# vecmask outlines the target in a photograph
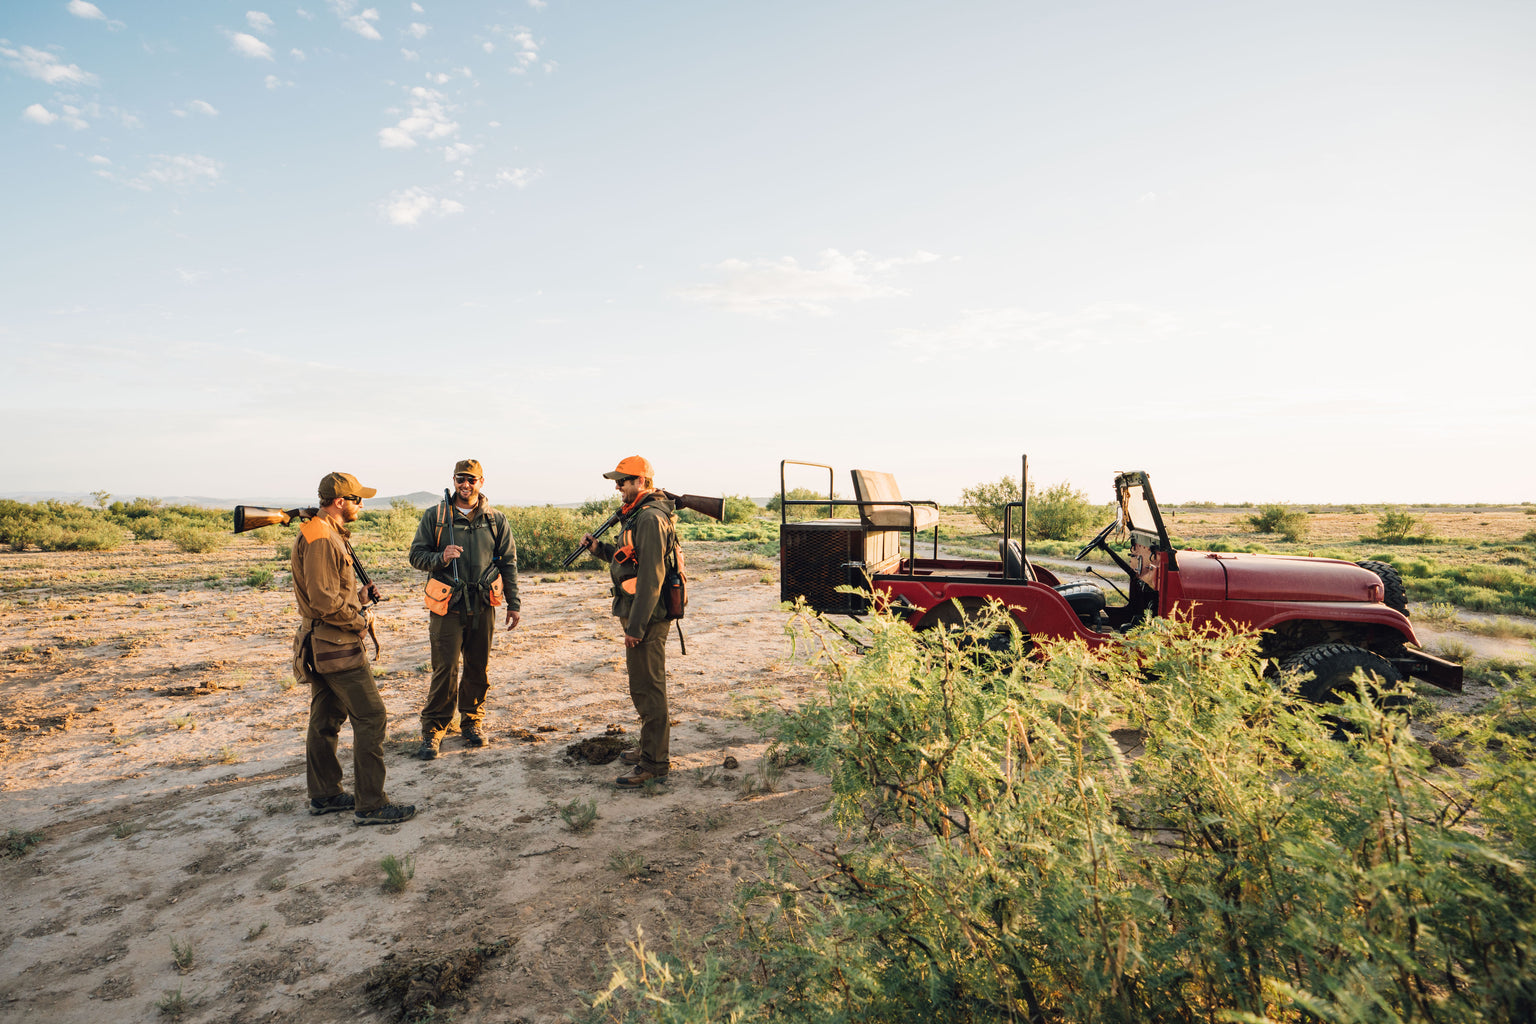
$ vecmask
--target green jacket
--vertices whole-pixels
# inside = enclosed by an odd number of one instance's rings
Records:
[[[614,601],[612,613],[624,620],[626,635],[643,639],[648,625],[666,619],[666,609],[660,598],[667,565],[667,555],[675,543],[674,504],[658,489],[643,497],[633,512],[620,520],[621,535],[618,545],[599,541],[595,555],[609,564]],[[626,543],[633,544],[635,557],[624,563],[613,561],[613,555]],[[626,590],[625,583],[633,579],[633,593]]]
[[[517,561],[515,541],[504,514],[492,508],[482,493],[475,508],[466,514],[455,507],[450,509],[453,520],[453,541],[464,549],[457,561],[459,580],[467,586],[453,597],[449,607],[462,609],[466,594],[473,600],[472,610],[477,611],[485,607],[480,595],[472,592],[470,585],[479,584],[487,592],[499,573],[502,582],[506,607],[520,612],[520,602],[517,585]],[[438,504],[425,509],[409,553],[409,560],[412,566],[450,584],[454,581],[452,564],[444,561],[441,550],[450,543],[449,527],[444,525],[440,540],[437,533]]]

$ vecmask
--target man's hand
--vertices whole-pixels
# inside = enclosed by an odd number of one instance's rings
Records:
[[[637,647],[643,642],[641,638],[634,637],[626,634],[624,638],[626,648],[633,648]]]
[[[520,622],[520,613],[514,610],[509,606],[506,613],[506,629],[509,630],[516,628]]]
[[[461,556],[463,552],[462,546],[450,544],[443,549],[442,554],[444,565]]]
[[[596,550],[597,539],[592,534],[587,533],[582,536],[580,544],[583,548],[595,554]]]
[[[367,595],[371,602],[376,603],[382,600],[381,595],[377,584],[370,582],[366,589]]]

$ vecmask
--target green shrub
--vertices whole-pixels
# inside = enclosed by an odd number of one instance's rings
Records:
[[[168,533],[168,538],[177,549],[190,553],[205,553],[221,548],[228,542],[229,536],[219,531],[189,526],[177,526]]]
[[[256,567],[249,572],[246,578],[247,585],[254,589],[266,589],[272,582],[274,573],[271,567]]]
[[[755,518],[763,509],[754,502],[750,497],[743,495],[729,495],[724,498],[723,523],[735,523],[742,522]]]
[[[1407,540],[1419,521],[1417,518],[1399,509],[1388,509],[1378,519],[1374,540],[1387,543],[1401,543]]]
[[[1264,676],[1255,638],[1159,619],[1128,634],[1124,646],[1091,652],[1078,643],[1053,645],[1048,660],[976,658],[974,652],[1002,621],[981,622],[967,642],[914,635],[903,623],[871,617],[869,651],[856,660],[815,624],[818,643],[831,642],[827,697],[782,720],[775,731],[788,750],[828,776],[842,840],[814,850],[786,847],[767,878],[741,889],[735,946],[694,963],[659,956],[638,945],[597,1002],[665,1010],[666,1021],[924,1021],[1195,1022],[1455,1020],[1528,1021],[1536,997],[1536,772],[1527,741],[1504,735],[1500,757],[1476,765],[1477,811],[1461,775],[1431,774],[1432,760],[1399,719],[1358,698],[1327,708],[1295,705]],[[1128,726],[1139,731],[1140,757],[1126,759],[1114,734]],[[1347,740],[1334,740],[1328,714],[1347,723]]]
[[[1287,506],[1280,504],[1261,504],[1257,514],[1247,517],[1255,532],[1262,533],[1277,533],[1281,522],[1288,513]]]
[[[583,534],[595,529],[602,521],[583,516],[578,510],[547,505],[536,506],[499,507],[506,515],[517,546],[519,570],[524,571],[539,571],[558,568],[563,559],[578,546]],[[589,555],[581,554],[571,568],[599,568],[604,564]]]
[[[817,500],[827,501],[829,494],[808,488],[801,487],[789,489],[787,495],[774,494],[769,500],[766,507],[768,512],[778,514],[784,507],[784,501]],[[805,506],[789,505],[786,518],[791,521],[808,520],[835,517],[836,507],[826,505],[818,506]],[[835,499],[839,496],[833,490],[831,497]],[[849,514],[852,512],[851,508],[842,511]]]
[[[1001,533],[1005,523],[1005,505],[1022,500],[1017,481],[1009,476],[1005,476],[997,481],[989,483],[981,483],[962,489],[960,505],[974,515],[991,533]]]
[[[616,494],[603,497],[589,498],[580,505],[578,512],[582,517],[600,522],[610,516],[621,507],[621,498]]]

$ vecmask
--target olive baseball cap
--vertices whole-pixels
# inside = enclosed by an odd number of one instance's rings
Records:
[[[628,477],[634,477],[654,479],[654,471],[650,462],[641,456],[630,456],[621,460],[614,470],[603,474],[605,478],[612,480],[618,480]]]
[[[328,502],[340,496],[356,496],[360,498],[372,498],[378,493],[376,489],[365,487],[351,473],[333,472],[323,478],[319,484],[318,493],[321,502]]]
[[[482,465],[478,460],[470,459],[464,459],[457,462],[454,469],[454,474],[468,474],[483,479],[484,475]]]

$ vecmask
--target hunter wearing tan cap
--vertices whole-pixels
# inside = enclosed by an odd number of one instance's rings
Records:
[[[614,482],[622,498],[620,543],[603,543],[587,533],[581,542],[597,558],[610,563],[614,613],[623,625],[630,695],[641,720],[640,749],[623,753],[624,761],[635,766],[632,772],[615,780],[621,790],[636,790],[652,779],[664,781],[669,771],[669,728],[665,667],[665,644],[670,624],[661,596],[669,555],[675,560],[674,504],[654,483],[654,471],[649,461],[637,455],[622,459],[615,469],[602,475]]]
[[[421,717],[422,740],[417,757],[435,759],[457,708],[463,745],[472,749],[489,743],[483,706],[489,689],[488,664],[494,633],[496,608],[505,605],[507,630],[515,628],[520,620],[515,541],[504,514],[492,508],[481,489],[485,479],[480,460],[464,459],[455,463],[453,498],[424,511],[409,553],[411,565],[429,574],[427,597],[432,676]]]
[[[297,680],[309,683],[311,701],[306,743],[307,784],[310,814],[317,815],[353,810],[357,825],[394,824],[413,817],[415,806],[390,804],[384,791],[385,771],[383,756],[386,710],[373,678],[363,642],[370,620],[363,607],[365,599],[378,600],[376,585],[365,592],[357,583],[347,525],[358,518],[363,501],[378,494],[348,473],[332,472],[319,482],[319,514],[302,525],[290,562],[300,624],[294,636],[294,672]],[[352,723],[355,798],[342,789],[342,770],[337,754],[340,726],[349,719]]]

